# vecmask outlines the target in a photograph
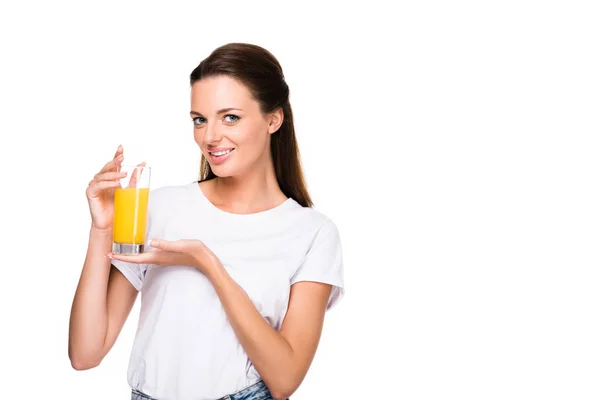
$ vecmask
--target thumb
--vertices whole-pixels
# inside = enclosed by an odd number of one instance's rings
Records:
[[[182,244],[177,241],[174,242],[161,239],[153,239],[150,243],[151,246],[158,249],[166,251],[180,251],[181,249],[181,245]]]

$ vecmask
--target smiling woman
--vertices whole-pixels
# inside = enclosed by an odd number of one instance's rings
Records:
[[[193,71],[190,78],[192,86],[191,113],[196,129],[195,138],[202,151],[201,180],[211,180],[219,174],[212,170],[218,165],[224,165],[219,169],[226,175],[235,175],[230,171],[248,170],[252,162],[258,162],[267,168],[273,168],[281,191],[287,196],[293,198],[304,207],[310,207],[312,203],[304,181],[295,133],[292,109],[289,100],[289,88],[285,80],[281,66],[272,54],[257,46],[233,44],[216,50]],[[240,146],[245,154],[219,159],[227,154],[219,155],[210,153],[235,149]],[[211,141],[218,142],[227,133],[226,141],[217,149]],[[234,56],[236,48],[244,47],[243,56]],[[212,108],[215,112],[209,117],[201,112]],[[222,163],[226,159],[231,159],[227,166]],[[228,140],[237,142],[238,146],[233,143],[226,144]]]
[[[325,313],[343,297],[343,268],[340,238],[334,221],[314,209],[303,178],[287,85],[279,62],[267,50],[255,45],[235,43],[216,48],[190,75],[193,136],[202,154],[199,180],[185,185],[164,187],[150,192],[146,252],[135,256],[111,254],[112,181],[123,159],[121,146],[113,158],[90,183],[87,194],[93,221],[85,263],[71,311],[69,354],[74,369],[86,369],[98,366],[115,342],[140,291],[142,295],[139,323],[127,375],[133,399],[243,399],[247,400],[284,399],[297,390],[309,368],[319,344]]]

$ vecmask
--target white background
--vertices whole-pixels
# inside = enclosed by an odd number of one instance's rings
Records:
[[[255,43],[272,51],[282,64],[289,85],[306,176],[317,208],[337,222],[343,240],[347,297],[329,313],[315,362],[293,399],[599,399],[600,347],[598,244],[600,237],[599,204],[600,16],[591,1],[415,2],[397,4],[395,10],[372,0],[356,6],[322,2],[292,6],[285,2],[50,2],[3,2],[0,8],[0,140],[2,272],[0,279],[0,357],[2,398],[127,399],[126,372],[139,309],[138,302],[114,348],[98,368],[80,373],[71,369],[67,354],[68,322],[71,303],[84,258],[90,220],[84,193],[87,183],[122,143],[128,162],[146,161],[153,166],[153,187],[187,183],[197,177],[199,157],[189,118],[189,74],[215,47],[234,41]]]

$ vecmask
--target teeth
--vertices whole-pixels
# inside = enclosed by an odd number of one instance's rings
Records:
[[[230,150],[215,152],[211,152],[211,154],[217,156],[221,156],[229,153],[233,150],[230,149]]]

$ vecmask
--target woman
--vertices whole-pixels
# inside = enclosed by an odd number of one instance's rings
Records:
[[[69,356],[75,370],[97,367],[115,342],[135,302],[139,290],[142,294],[139,322],[128,371],[128,382],[132,389],[132,399],[186,400],[213,399],[286,399],[299,387],[314,357],[321,334],[325,312],[340,300],[343,294],[341,245],[335,223],[313,208],[301,171],[288,88],[278,61],[266,49],[250,44],[228,44],[217,49],[191,73],[191,113],[195,140],[202,153],[200,182],[162,188],[150,192],[146,253],[136,256],[111,254],[113,191],[122,175],[117,171],[123,160],[122,146],[90,183],[87,194],[92,220],[87,254],[71,312]]]

